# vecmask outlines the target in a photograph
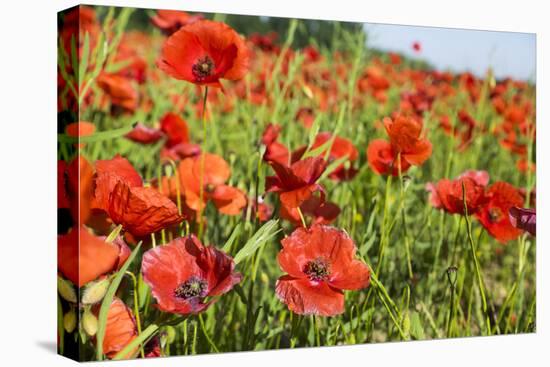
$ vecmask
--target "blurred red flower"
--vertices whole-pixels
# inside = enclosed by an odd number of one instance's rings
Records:
[[[343,290],[358,290],[368,287],[370,280],[370,271],[367,265],[355,258],[356,247],[352,239],[343,231],[332,227],[320,225],[315,225],[308,229],[297,228],[292,234],[281,241],[283,247],[277,258],[280,266],[287,274],[279,278],[276,285],[276,293],[279,299],[286,304],[291,311],[298,314],[311,314],[323,316],[334,316],[344,312],[344,295]]]
[[[421,50],[421,43],[417,41],[415,41],[414,43],[413,41],[412,47],[415,52],[420,52]]]
[[[280,164],[285,165],[289,164],[289,157],[290,153],[285,145],[277,141],[281,130],[281,126],[269,122],[263,133],[261,141],[265,145],[266,149],[263,158],[266,162],[276,162]]]
[[[138,123],[129,133],[125,135],[126,138],[134,142],[146,145],[155,143],[164,137],[164,133],[154,128],[146,126],[140,123]]]
[[[241,214],[242,210],[246,205],[246,196],[240,189],[226,185],[225,182],[229,179],[231,172],[229,165],[223,158],[217,155],[208,153],[204,153],[204,175],[202,179],[203,192],[202,203],[200,199],[201,189],[201,167],[202,155],[185,159],[181,161],[178,167],[180,182],[185,200],[185,204],[191,209],[195,211],[201,211],[209,200],[212,200],[219,211],[224,214],[231,215],[236,215]]]
[[[189,133],[189,129],[186,121],[176,114],[168,111],[160,120],[161,130],[166,136],[167,140],[165,145],[161,151],[161,157],[167,159],[178,160],[194,156],[200,153],[200,148],[198,145],[190,143]]]
[[[476,215],[480,222],[491,235],[500,242],[503,243],[516,239],[523,231],[513,226],[509,214],[511,208],[522,206],[524,201],[523,197],[518,189],[511,185],[505,182],[500,181],[493,184],[487,191],[487,202]]]
[[[350,164],[357,160],[359,155],[357,148],[353,144],[351,140],[337,136],[335,136],[330,149],[329,158],[329,162],[340,159],[347,156],[347,160]],[[328,177],[334,180],[348,180],[353,178],[358,171],[352,167],[346,168],[344,163],[340,164]],[[322,146],[332,138],[332,134],[329,132],[321,132],[316,137],[311,149],[315,149]],[[319,154],[324,157],[325,150]]]
[[[138,93],[132,84],[130,80],[122,76],[114,74],[110,74],[103,72],[98,76],[97,81],[98,86],[102,89],[109,98],[112,105],[123,109],[132,112],[136,110],[138,106]]]
[[[456,180],[443,179],[435,184],[429,183],[425,186],[430,193],[430,201],[433,207],[438,209],[442,209],[451,214],[465,214],[464,209],[464,190],[465,194],[466,206],[469,214],[473,214],[478,212],[486,201],[485,192],[485,187],[488,181],[481,177],[477,179],[472,177],[473,174],[459,176]]]
[[[203,19],[203,15],[191,15],[184,11],[159,9],[156,13],[151,19],[152,23],[161,30],[164,34],[169,35],[175,32],[184,26],[190,24],[199,20]]]
[[[367,158],[369,165],[373,171],[384,176],[390,174],[397,177],[399,173],[399,163],[390,143],[382,139],[375,139],[369,143],[367,150]],[[410,168],[410,164],[405,160],[401,160],[401,173],[405,172]]]
[[[157,65],[165,72],[176,79],[185,80],[198,85],[204,85],[216,87],[221,87],[220,79],[237,80],[242,78],[248,70],[249,64],[249,52],[244,41],[234,30],[224,23],[207,20],[200,20],[179,29],[166,40],[162,48],[162,54]]]
[[[420,165],[429,158],[432,152],[432,145],[428,140],[421,137],[422,129],[422,124],[414,118],[399,115],[392,119],[387,117],[382,120],[391,143],[393,151],[397,154],[401,153],[401,159],[406,161],[412,165]]]
[[[152,294],[157,301],[157,306],[161,311],[185,315],[199,313],[207,309],[215,300],[203,301],[207,297],[212,297],[221,295],[231,290],[235,284],[239,283],[242,277],[239,273],[234,272],[234,263],[232,258],[221,251],[212,246],[206,247],[193,235],[183,238],[178,238],[165,245],[154,248],[148,251],[143,255],[142,270],[144,281],[150,286]]]
[[[312,193],[316,191],[321,191],[322,200],[324,201],[324,189],[320,185],[316,183],[326,168],[326,163],[321,157],[310,157],[294,163],[290,166],[283,165],[276,162],[269,162],[277,175],[266,177],[266,192],[274,192],[278,193],[282,204],[289,209],[295,208],[311,197]]]
[[[513,207],[509,209],[509,219],[513,226],[519,229],[529,232],[531,235],[536,236],[536,210],[528,208]]]
[[[329,202],[323,202],[319,196],[311,196],[308,200],[304,201],[300,206],[303,216],[312,216],[314,224],[330,224],[337,218],[341,211],[339,207],[335,203]],[[300,226],[303,225],[300,215],[297,208],[288,208],[283,205],[280,209],[280,214],[281,218],[288,220],[296,226]]]

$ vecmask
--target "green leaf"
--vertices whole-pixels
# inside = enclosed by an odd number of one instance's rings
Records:
[[[328,165],[326,169],[321,176],[320,179],[321,180],[327,177],[332,173],[341,165],[346,161],[348,160],[348,155],[345,156],[340,158],[334,161]]]
[[[423,327],[418,312],[414,311],[410,314],[410,333],[413,338],[419,340],[425,339],[425,335]]]
[[[139,335],[128,344],[119,352],[113,357],[113,360],[119,360],[129,358],[128,354],[138,347],[141,344],[145,344],[148,339],[152,337],[158,332],[159,328],[156,324],[151,324]]]
[[[231,235],[224,245],[222,249],[222,251],[229,254],[233,244],[240,233],[241,231],[242,223],[238,223],[236,227],[234,229]]]
[[[90,33],[86,32],[84,37],[84,41],[81,58],[78,67],[78,86],[81,87],[87,70],[90,51],[90,39],[89,34]]]
[[[266,243],[270,239],[276,235],[282,229],[277,229],[278,224],[278,220],[270,220],[263,225],[247,242],[242,249],[238,252],[234,258],[235,264],[237,264],[253,255],[253,254],[258,248]]]
[[[103,340],[105,335],[106,329],[107,315],[114,296],[119,286],[126,271],[138,253],[141,247],[141,241],[135,248],[119,271],[115,275],[102,301],[99,313],[98,322],[96,354],[96,360],[103,360]]]

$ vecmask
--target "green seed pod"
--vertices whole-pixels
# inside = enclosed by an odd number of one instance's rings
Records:
[[[67,333],[72,333],[76,327],[77,323],[77,317],[74,309],[72,308],[64,315],[63,322],[64,328]]]
[[[75,290],[74,287],[70,281],[66,280],[59,276],[58,275],[57,280],[58,291],[61,297],[65,300],[72,303],[77,303],[77,295]]]
[[[95,281],[89,282],[85,287],[82,296],[81,303],[88,305],[97,303],[101,301],[105,295],[109,286],[110,282],[109,278],[106,278]]]
[[[167,344],[172,344],[175,340],[176,334],[175,329],[171,326],[166,326],[165,328],[166,336],[166,340]]]
[[[268,284],[269,283],[269,279],[268,275],[264,272],[262,272],[260,276],[261,281],[265,284]]]
[[[97,333],[98,325],[98,321],[95,315],[90,311],[89,307],[87,307],[84,312],[82,318],[82,326],[84,330],[89,336],[93,336]]]

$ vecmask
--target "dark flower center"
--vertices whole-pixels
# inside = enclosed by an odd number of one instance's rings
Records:
[[[308,262],[305,266],[303,271],[308,277],[312,281],[322,281],[327,280],[330,273],[329,264],[325,260],[321,258],[316,259]]]
[[[206,185],[205,186],[204,188],[207,193],[211,193],[214,192],[215,188],[216,188],[214,184],[210,183]]]
[[[501,220],[502,218],[502,211],[499,209],[501,208],[490,208],[489,211],[489,221],[490,219],[491,223],[495,223]]]
[[[178,286],[174,291],[174,295],[179,298],[186,299],[197,297],[203,297],[205,292],[207,288],[207,282],[203,279],[196,277],[192,277],[186,281]]]
[[[215,65],[212,59],[208,55],[198,59],[195,64],[192,65],[192,72],[195,77],[198,81],[202,81],[213,74],[214,69]]]

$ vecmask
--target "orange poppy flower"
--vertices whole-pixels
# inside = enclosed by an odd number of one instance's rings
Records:
[[[183,238],[178,238],[165,245],[154,248],[146,252],[143,256],[141,268],[144,280],[149,286],[153,295],[157,302],[157,306],[161,311],[185,315],[199,313],[207,309],[215,300],[204,302],[204,298],[222,295],[231,290],[233,286],[241,281],[242,276],[234,271],[234,263],[232,258],[213,246],[206,247],[193,235]]]
[[[422,126],[420,122],[413,118],[398,115],[393,119],[387,117],[382,120],[394,151],[401,154],[401,158],[412,165],[420,165],[429,158],[432,152],[432,144],[427,140],[421,138]]]
[[[509,213],[510,209],[514,207],[521,207],[524,201],[523,197],[518,189],[511,185],[505,182],[500,181],[493,184],[488,190],[486,195],[488,199],[486,203],[476,215],[480,222],[488,232],[492,236],[500,242],[504,243],[515,239],[521,235],[522,231],[514,226],[510,220]]]
[[[197,21],[203,19],[203,15],[191,15],[184,11],[159,9],[156,13],[151,19],[152,23],[161,30],[164,34],[169,35],[180,29],[182,27],[186,25]]]
[[[397,161],[397,156],[392,148],[392,145],[388,142],[382,139],[375,139],[369,143],[367,150],[367,158],[369,165],[373,171],[381,175],[386,175],[390,174],[394,176],[399,176],[399,163],[401,164],[401,173],[406,172],[412,166],[405,160]]]
[[[220,79],[235,80],[242,79],[248,70],[249,64],[249,52],[244,41],[234,30],[224,23],[207,20],[201,20],[181,28],[170,36],[163,45],[161,57],[157,64],[166,73],[176,79],[185,80],[198,85],[204,85],[216,87],[221,87]]]
[[[98,76],[97,81],[98,85],[105,93],[109,98],[113,106],[119,107],[131,112],[136,110],[138,106],[138,93],[132,84],[130,80],[122,76],[103,72]]]
[[[106,327],[103,342],[103,351],[109,358],[113,358],[116,354],[122,350],[137,337],[138,333],[134,314],[131,310],[123,301],[116,297],[114,297],[107,314]],[[137,348],[124,356],[124,359],[134,358],[138,350]],[[99,306],[94,309],[96,316],[99,314]]]
[[[80,287],[91,281],[96,279],[101,276],[116,270],[125,262],[128,257],[130,252],[126,244],[120,239],[109,243],[105,242],[105,237],[98,237],[91,234],[85,226],[74,227],[67,235],[58,236],[58,268],[61,273],[74,284]]]
[[[308,229],[297,228],[292,234],[281,241],[283,247],[277,258],[280,268],[288,274],[279,278],[276,285],[276,293],[279,299],[288,306],[289,310],[298,314],[311,314],[323,316],[334,316],[344,312],[344,295],[343,290],[358,290],[368,287],[370,280],[370,271],[367,265],[355,258],[356,247],[352,239],[343,231],[333,227],[321,225],[315,225]]]
[[[294,163],[290,166],[282,165],[276,162],[269,162],[277,176],[270,176],[266,178],[266,192],[274,192],[278,193],[282,204],[289,209],[295,208],[299,206],[305,201],[310,198],[313,192],[320,191],[323,202],[324,200],[324,189],[320,185],[316,183],[326,168],[326,163],[321,157],[310,157]]]
[[[180,162],[178,169],[182,191],[185,199],[185,203],[188,207],[197,212],[201,210],[205,207],[207,202],[211,200],[219,211],[224,214],[231,215],[236,215],[241,214],[242,210],[246,205],[246,196],[240,189],[225,185],[231,174],[230,168],[226,161],[220,156],[208,153],[204,153],[204,174],[202,182],[203,186],[203,197],[202,203],[200,199],[201,183],[201,167],[202,155],[185,159]]]

